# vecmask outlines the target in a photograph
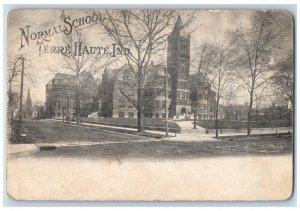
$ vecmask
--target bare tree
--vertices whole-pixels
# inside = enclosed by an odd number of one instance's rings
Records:
[[[287,57],[281,60],[275,64],[276,72],[271,76],[271,80],[275,86],[276,90],[276,93],[284,100],[289,100],[293,108],[294,100],[294,52],[292,51],[287,54]]]
[[[232,86],[231,86],[228,91],[227,90],[224,96],[225,104],[225,105],[230,106],[234,104],[236,104],[237,94],[238,93],[236,89]]]
[[[238,58],[237,62],[240,67],[237,72],[238,77],[242,80],[244,88],[246,89],[249,94],[249,106],[247,118],[247,135],[250,135],[251,128],[250,127],[250,123],[252,108],[255,101],[255,92],[261,88],[267,81],[269,77],[265,74],[269,70],[268,66],[271,60],[272,53],[277,46],[277,42],[280,37],[280,31],[276,27],[274,23],[274,17],[275,15],[268,11],[259,11],[252,17],[250,27],[245,28],[241,27],[236,31],[234,38],[237,48],[240,49]]]
[[[9,114],[8,117],[8,121],[11,122],[13,118],[14,114],[14,109],[17,107],[16,104],[17,99],[20,95],[20,91],[15,89],[21,84],[19,84],[21,76],[22,63],[21,61],[24,56],[25,55],[18,55],[14,57],[10,57],[8,60],[8,71],[7,78],[8,76],[7,82],[8,80],[8,89],[7,93],[8,99],[8,110]],[[23,74],[26,79],[32,83],[34,82],[32,72],[28,71],[32,66],[30,62],[30,60],[26,59],[26,63],[24,63],[24,69],[26,69]]]
[[[213,78],[212,87],[215,89],[216,93],[215,117],[215,133],[217,138],[218,136],[219,110],[220,100],[222,99],[224,94],[228,87],[232,84],[233,80],[233,71],[235,67],[235,64],[233,59],[234,57],[233,44],[226,38],[225,38],[215,45],[215,57],[213,73]]]
[[[102,26],[105,30],[110,38],[122,49],[128,48],[130,49],[130,53],[125,54],[126,59],[129,69],[135,80],[136,86],[132,86],[133,90],[137,93],[137,99],[131,99],[125,92],[121,92],[132,104],[137,110],[138,124],[138,132],[144,132],[144,91],[146,78],[149,73],[149,64],[153,56],[162,50],[164,51],[167,38],[171,31],[171,27],[173,27],[173,22],[177,15],[175,10],[148,10],[105,10],[104,16],[100,21]],[[192,21],[192,15],[190,19]]]
[[[62,54],[63,62],[63,68],[67,70],[73,75],[75,76],[75,81],[76,89],[75,93],[76,97],[75,101],[76,107],[76,123],[80,125],[80,99],[81,101],[80,89],[81,85],[80,76],[83,72],[93,72],[95,66],[98,61],[99,57],[99,54],[94,55],[94,54],[75,52],[71,52],[68,54]],[[82,33],[76,30],[74,30],[74,32],[68,36],[64,36],[63,40],[65,45],[70,46],[74,46],[74,44],[77,44],[83,46],[83,47],[88,45],[88,41],[86,36]]]
[[[196,77],[192,78],[191,77],[190,86],[190,91],[191,89],[190,96],[191,102],[194,112],[194,129],[196,129],[196,121],[198,113],[198,111],[200,96],[207,92],[210,87],[211,87],[211,83],[213,82],[214,78],[212,80],[208,80],[208,77],[211,76],[214,56],[214,49],[212,45],[206,42],[205,42],[199,46],[196,56],[195,60],[197,72]]]
[[[13,111],[14,109],[13,104],[13,100],[14,96],[13,89],[14,83],[16,82],[17,78],[20,74],[21,70],[19,67],[21,66],[21,62],[20,64],[19,59],[18,57],[16,58],[10,58],[8,61],[8,81],[8,90],[7,94],[8,98],[8,104],[10,115],[8,115],[9,120],[10,122],[13,118]]]

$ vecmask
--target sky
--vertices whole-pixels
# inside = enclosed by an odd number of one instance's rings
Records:
[[[56,72],[68,72],[62,69],[62,56],[59,54],[51,54],[39,53],[39,47],[36,40],[29,39],[29,47],[24,39],[22,41],[25,46],[20,49],[21,45],[22,29],[26,32],[28,24],[30,33],[34,32],[36,33],[55,28],[58,29],[60,25],[64,26],[62,15],[62,10],[48,10],[17,10],[11,11],[8,18],[7,31],[7,50],[8,58],[15,58],[19,55],[23,55],[30,60],[26,62],[25,71],[29,71],[32,76],[32,80],[25,80],[24,87],[24,96],[26,96],[28,88],[30,88],[31,97],[34,103],[40,103],[45,102],[46,89],[44,85],[53,77]],[[191,57],[193,58],[196,47],[205,41],[208,42],[216,42],[224,37],[226,32],[234,30],[241,25],[246,26],[249,24],[249,18],[255,11],[247,10],[199,10],[195,19],[192,24],[186,30],[191,32]],[[91,45],[96,46],[111,47],[112,42],[107,37],[102,34],[101,28],[90,24],[77,28],[86,34],[88,40]],[[44,45],[55,46],[62,46],[63,42],[63,33],[59,33],[45,40]],[[71,20],[78,19],[87,15],[86,11],[80,10],[64,10],[64,15],[69,16]],[[238,101],[243,104],[246,93],[240,91]],[[188,11],[180,10],[179,12],[184,20]],[[102,68],[95,77],[101,78]],[[166,55],[167,49],[161,53]],[[194,72],[193,67],[190,72]],[[155,57],[153,59],[155,64]]]

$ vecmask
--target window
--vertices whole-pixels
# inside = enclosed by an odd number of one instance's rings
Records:
[[[186,99],[189,100],[189,92],[186,92]]]
[[[60,117],[60,113],[57,113],[57,117]]]
[[[180,91],[177,91],[177,99],[180,99]]]
[[[171,91],[168,91],[168,97],[170,100],[171,96]]]
[[[133,112],[129,112],[128,115],[129,118],[133,118],[134,117],[134,113]]]
[[[57,109],[60,109],[61,107],[60,101],[57,101]]]
[[[165,102],[167,101],[162,101],[162,109],[163,109],[167,108],[165,106]]]
[[[186,52],[187,50],[187,43],[182,41],[181,44],[181,51],[182,51]]]
[[[165,118],[166,116],[166,114],[164,113],[162,113],[162,118]]]
[[[155,118],[159,118],[159,113],[155,113]]]
[[[186,92],[182,91],[181,99],[183,99],[184,101],[185,97],[185,93]]]
[[[122,118],[124,117],[124,112],[119,112],[119,117]]]
[[[125,100],[123,99],[119,99],[119,108],[125,108]]]
[[[157,108],[155,109],[159,108],[159,102],[160,101],[156,100],[154,102],[154,108]]]
[[[133,108],[135,106],[131,105],[133,104],[129,102],[128,107],[129,108]]]
[[[150,118],[152,118],[152,113],[147,113],[146,112],[145,117]]]

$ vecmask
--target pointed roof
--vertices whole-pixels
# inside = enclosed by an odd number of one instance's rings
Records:
[[[27,100],[31,100],[30,93],[30,89],[28,87],[27,96]]]
[[[60,19],[63,20],[64,20],[66,16],[64,12],[64,10],[62,10],[62,14],[60,15]]]
[[[187,37],[189,36],[187,32],[186,33],[186,29],[182,21],[182,19],[180,15],[178,15],[177,20],[174,26],[172,33],[173,34],[179,33],[180,36]]]

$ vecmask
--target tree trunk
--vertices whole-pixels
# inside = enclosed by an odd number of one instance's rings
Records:
[[[9,96],[8,102],[9,100],[8,104],[8,108],[9,106],[8,111],[11,113],[8,116],[8,120],[9,124],[13,125],[12,124],[13,120],[14,112],[13,100],[12,87],[11,82],[9,85],[9,93],[8,98]]]
[[[249,107],[248,114],[247,119],[248,117],[247,122],[247,135],[250,136],[251,132],[251,124],[250,126],[251,113],[253,102],[253,91],[251,91],[250,94],[250,98]]]
[[[142,82],[139,78],[138,85],[138,98],[137,109],[138,125],[138,132],[143,132],[145,131],[144,124],[144,99],[141,85],[142,83]]]
[[[194,129],[196,129],[196,119],[197,115],[196,110],[196,106],[194,109]]]
[[[218,119],[219,105],[219,99],[217,99],[216,106],[216,112],[215,127],[215,133],[217,139],[218,137]]]
[[[145,131],[144,126],[144,113],[143,104],[141,104],[142,100],[142,98],[141,100],[142,96],[139,96],[138,103],[139,104],[138,107],[137,118],[138,116],[138,132],[143,132]]]
[[[80,123],[80,108],[79,93],[79,76],[77,76],[77,80],[76,95],[76,124],[79,125]]]

